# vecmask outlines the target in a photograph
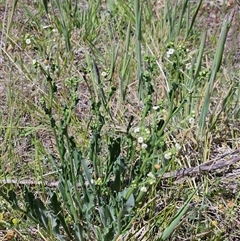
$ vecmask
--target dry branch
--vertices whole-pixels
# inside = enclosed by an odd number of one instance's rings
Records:
[[[181,177],[194,175],[206,172],[210,172],[228,167],[240,161],[240,149],[239,149],[229,153],[225,154],[215,159],[204,163],[198,166],[180,170],[169,172],[163,174],[162,179],[173,178],[181,178]]]
[[[235,150],[235,151],[221,155],[220,157],[216,158],[215,159],[204,163],[198,166],[180,170],[164,173],[162,176],[158,177],[164,179],[175,178],[183,178],[181,177],[196,175],[203,174],[211,172],[225,168],[235,164],[240,161],[240,149]],[[20,180],[14,179],[7,179],[9,178],[0,180],[0,184],[4,185],[6,184],[25,185],[29,186],[38,185],[44,185],[48,187],[52,187],[53,188],[58,186],[59,182],[60,181],[46,181],[43,183],[41,181],[37,181],[30,179],[24,179]],[[81,187],[80,183],[78,186]]]

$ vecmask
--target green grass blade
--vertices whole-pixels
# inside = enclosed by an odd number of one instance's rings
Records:
[[[138,76],[138,96],[141,101],[144,98],[143,93],[144,85],[143,87],[142,69],[142,61],[141,44],[142,40],[141,25],[141,11],[140,0],[135,0],[134,3],[135,20],[136,34],[137,39],[136,42],[136,50],[137,58]]]
[[[46,12],[48,15],[48,1],[46,0],[42,0],[43,5]]]
[[[176,32],[176,36],[178,36],[183,25],[184,16],[186,13],[188,6],[188,4],[189,0],[185,0],[182,5],[182,10],[179,18],[177,31]]]
[[[9,35],[9,31],[11,27],[13,20],[13,16],[16,10],[17,5],[18,1],[19,0],[14,0],[12,4],[12,7],[10,15],[8,16],[7,31],[6,30],[7,35]]]
[[[180,222],[183,216],[186,212],[188,208],[189,203],[190,203],[194,196],[197,191],[197,188],[190,196],[188,199],[180,209],[175,216],[168,227],[164,230],[160,239],[162,241],[166,240],[172,233],[176,227]]]
[[[188,38],[191,32],[195,22],[197,18],[197,16],[199,12],[200,8],[202,4],[202,0],[200,0],[198,3],[198,4],[192,18],[190,26],[187,28],[187,30],[185,38]]]
[[[205,44],[206,43],[207,31],[204,31],[201,42],[199,49],[196,63],[195,67],[194,76],[194,80],[196,80],[199,75],[200,69],[201,71],[202,63],[203,56]]]
[[[125,53],[124,56],[122,67],[120,79],[120,86],[121,100],[124,101],[125,99],[127,88],[129,80],[128,75],[129,77],[127,70],[129,70],[130,59],[131,59],[128,52],[129,50],[130,39],[131,29],[131,21],[129,21],[127,30],[125,43],[124,50]],[[127,77],[127,81],[126,80],[126,79]],[[126,83],[123,82],[125,81]]]
[[[226,15],[225,19],[223,23],[218,43],[211,70],[211,73],[207,87],[206,94],[205,94],[203,106],[200,114],[199,123],[198,123],[200,128],[199,129],[201,136],[203,135],[206,122],[206,117],[208,113],[210,102],[210,100],[211,94],[213,90],[213,86],[216,79],[217,74],[221,65],[224,48],[227,36],[233,17],[234,11],[232,11],[230,15]]]

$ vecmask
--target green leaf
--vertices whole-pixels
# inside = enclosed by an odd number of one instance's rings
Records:
[[[113,190],[118,190],[119,186],[114,186],[116,181],[119,182],[119,168],[117,162],[119,156],[121,151],[121,138],[117,138],[117,139],[110,138],[110,144],[108,145],[109,155],[109,159],[107,165],[107,173],[104,181],[108,181],[113,170],[114,169],[115,169],[114,172],[115,176],[115,180],[112,184],[111,182],[111,188],[112,186]]]
[[[126,202],[125,205],[124,205],[127,211],[129,212],[130,211],[134,208],[135,204],[135,199],[133,194],[132,193]]]
[[[172,220],[167,228],[165,229],[160,238],[160,241],[163,241],[167,239],[172,233],[175,229],[178,224],[180,223],[181,219],[186,212],[188,207],[188,205],[191,201],[192,200],[194,195],[197,191],[197,188],[190,196],[188,199],[184,204],[179,210]]]
[[[82,226],[78,223],[74,223],[73,227],[75,238],[76,236],[76,240],[81,241],[85,241],[85,239],[83,237],[83,230]]]
[[[110,163],[111,163],[115,162],[119,155],[120,155],[121,149],[121,139],[120,137],[114,140],[113,138],[110,138],[110,144],[108,146],[109,151],[110,155]]]
[[[42,0],[44,8],[47,14],[48,14],[48,4],[47,6],[48,1],[46,0]]]
[[[58,201],[56,193],[55,192],[53,193],[52,194],[50,198],[50,204],[49,206],[53,212],[57,217],[59,220],[65,231],[69,237],[72,237],[68,227],[66,223],[65,219],[63,215],[63,209],[61,207],[61,203]],[[53,229],[55,233],[59,233],[60,232],[56,232],[58,231],[54,229],[54,226]]]
[[[8,200],[11,204],[14,209],[18,209],[19,208],[18,203],[17,197],[16,193],[12,190],[11,189],[8,193]]]
[[[49,231],[49,221],[46,208],[43,203],[39,198],[37,198],[33,200],[34,208],[33,212],[34,211],[36,215],[36,217],[45,229]]]
[[[84,158],[81,158],[81,164],[85,174],[88,182],[90,186],[94,191],[94,184],[92,182],[92,176],[89,168],[88,167],[86,162]],[[78,156],[76,152],[74,152],[74,158],[78,158],[77,157],[79,158],[79,154]]]
[[[111,184],[111,189],[114,191],[119,192],[121,188],[122,180],[123,177],[124,179],[124,174],[126,169],[125,165],[123,161],[123,159],[119,158],[118,157],[116,164],[114,166],[114,173],[115,177],[113,182]]]

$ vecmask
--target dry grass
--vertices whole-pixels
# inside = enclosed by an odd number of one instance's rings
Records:
[[[51,152],[57,160],[59,159],[53,134],[40,103],[42,96],[48,99],[48,87],[43,73],[33,65],[34,60],[46,69],[50,69],[58,88],[58,95],[54,105],[56,112],[52,114],[58,119],[60,115],[60,103],[68,103],[68,90],[64,85],[65,79],[77,75],[81,80],[78,90],[79,101],[74,111],[70,132],[75,135],[77,144],[84,147],[89,145],[91,133],[88,128],[91,117],[91,98],[102,99],[94,91],[94,83],[84,79],[91,79],[91,72],[85,75],[84,71],[87,67],[86,53],[95,59],[100,73],[109,69],[112,58],[111,54],[116,51],[117,62],[112,78],[106,77],[102,84],[105,93],[109,93],[113,87],[117,88],[114,96],[107,102],[110,115],[105,119],[107,124],[103,129],[103,138],[107,139],[109,133],[114,133],[118,136],[126,132],[130,117],[134,116],[133,128],[141,122],[146,126],[151,126],[154,119],[154,114],[142,118],[144,102],[138,100],[136,68],[137,59],[133,52],[135,42],[131,43],[129,53],[131,57],[128,86],[125,100],[121,100],[120,79],[121,66],[124,53],[124,34],[127,28],[126,17],[119,18],[118,31],[112,34],[104,9],[101,17],[106,19],[103,25],[94,25],[89,34],[91,41],[81,29],[74,29],[71,36],[72,50],[67,54],[64,40],[59,31],[53,31],[40,3],[24,1],[18,4],[11,20],[12,1],[1,1],[0,6],[0,19],[2,23],[0,59],[0,103],[1,107],[0,120],[0,180],[2,189],[9,189],[16,185],[20,197],[23,181],[7,184],[5,178],[15,180],[34,180],[35,184],[43,178],[49,181],[55,181],[54,167],[48,161],[48,156]],[[160,181],[154,194],[155,216],[169,215],[179,209],[193,189],[198,189],[189,207],[189,211],[179,224],[171,240],[240,240],[239,177],[239,162],[218,171],[212,170],[206,175],[187,176],[179,181],[169,179]],[[181,145],[181,150],[176,154],[175,163],[171,166],[175,170],[193,168],[206,162],[240,149],[240,124],[239,107],[234,100],[239,99],[239,27],[239,13],[235,12],[233,23],[229,33],[221,71],[216,80],[207,122],[212,124],[201,140],[197,137],[198,123],[191,125],[186,122],[188,115],[181,124],[173,118],[164,132],[166,150],[171,150],[177,142]],[[198,31],[208,28],[208,36],[203,65],[207,70],[211,69],[219,31],[225,14],[237,6],[235,2],[229,1],[220,5],[212,1],[204,1],[194,30],[196,39],[191,39],[185,42],[179,38],[194,55],[199,46],[193,44],[199,40]],[[3,224],[0,216],[0,240],[55,240],[33,224],[25,222],[24,217],[10,211],[9,205],[1,199],[0,212],[4,212]],[[164,0],[151,4],[155,7],[156,17],[148,28],[154,36],[144,30],[143,37],[148,46],[143,51],[150,56],[153,51],[159,65],[163,67],[163,46],[165,39],[159,39],[155,36],[160,29],[154,29],[156,21],[162,17],[159,13],[159,9],[163,8]],[[139,208],[142,214],[131,226],[129,234],[136,232],[136,240],[145,240],[144,235],[149,232],[149,222],[152,226],[149,240],[156,240],[162,230],[158,231],[160,224],[148,219],[150,215],[147,204]],[[154,77],[154,88],[160,88],[154,93],[153,106],[166,98],[163,85],[165,77],[159,69]],[[233,83],[233,79],[237,83],[235,96],[225,109],[224,98]],[[47,199],[47,191],[37,184],[32,187],[43,200]],[[22,222],[14,227],[11,221],[15,217]],[[194,108],[197,118],[201,107],[201,103]],[[221,112],[220,116],[214,122],[214,116]],[[30,39],[31,43],[27,44],[26,39]],[[168,226],[169,220],[162,226]],[[127,232],[124,240],[129,237]],[[8,231],[13,231],[12,236]]]

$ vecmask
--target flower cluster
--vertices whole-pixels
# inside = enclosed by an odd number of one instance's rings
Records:
[[[175,46],[175,44],[171,42],[167,44],[166,57],[169,66],[167,66],[176,70],[176,66],[177,67],[183,71],[186,70],[191,70],[192,68],[191,58],[188,53],[189,52],[188,49],[185,48],[184,45],[180,44],[181,45]]]
[[[143,193],[146,193],[148,189],[147,188],[148,184],[149,185],[152,185],[156,183],[156,179],[155,175],[151,172],[150,171],[147,175],[147,177],[146,182],[143,183],[147,184],[147,186],[140,187],[142,188],[139,190]]]
[[[167,52],[166,53],[167,58],[171,58],[169,57],[174,54],[175,50],[173,48],[169,48]]]
[[[150,185],[154,185],[152,184],[156,183],[156,178],[152,172],[149,172],[147,175],[148,179],[147,177],[147,181]]]
[[[137,139],[138,144],[140,145],[141,149],[147,149],[148,145],[147,146],[147,142],[150,136],[150,130],[147,128],[141,128],[137,127],[133,130],[134,134],[134,135]]]

